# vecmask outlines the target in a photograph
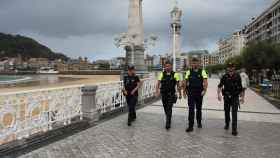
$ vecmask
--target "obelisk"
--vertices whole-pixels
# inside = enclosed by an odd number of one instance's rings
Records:
[[[125,47],[126,51],[126,63],[135,65],[135,66],[137,73],[144,73],[147,69],[144,63],[144,50],[145,52],[144,45],[144,28],[143,24],[142,5],[142,0],[129,0],[129,6],[128,25],[128,32],[129,40],[130,45]]]

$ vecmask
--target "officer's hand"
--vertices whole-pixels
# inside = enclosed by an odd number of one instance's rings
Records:
[[[204,89],[201,94],[201,96],[205,96],[206,92]]]
[[[222,101],[222,96],[220,95],[218,95],[218,100],[221,101]]]
[[[246,103],[245,102],[245,101],[244,97],[241,97],[240,102],[242,104]]]
[[[125,90],[123,90],[123,93],[126,97],[128,94],[129,93]]]
[[[131,93],[131,95],[134,95],[136,91],[134,89]]]
[[[183,92],[183,95],[186,100],[187,97],[187,92]]]
[[[156,97],[159,97],[160,95],[160,91],[158,89],[156,92]]]
[[[182,94],[179,94],[179,99],[182,99]]]

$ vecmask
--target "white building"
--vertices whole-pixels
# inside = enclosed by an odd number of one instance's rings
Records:
[[[272,5],[256,18],[253,18],[251,22],[246,26],[245,26],[244,30],[247,35],[247,42],[258,41],[262,41],[267,40],[271,42],[279,43],[280,41],[280,0],[275,0]]]
[[[240,55],[242,51],[245,46],[246,42],[246,36],[240,31],[233,34],[229,37],[228,38],[222,39],[218,42],[219,52],[218,52],[220,60],[219,58],[219,60],[221,64],[223,64],[230,58]]]

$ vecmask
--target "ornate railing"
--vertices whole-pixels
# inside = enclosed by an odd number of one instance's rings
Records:
[[[157,83],[156,79],[152,78],[154,79],[144,79],[142,82],[141,87],[139,91],[140,92],[139,95],[140,93],[139,97],[139,101],[142,102],[146,99],[148,99],[154,97],[156,92],[156,81]]]
[[[102,114],[116,110],[126,106],[125,98],[122,93],[123,81],[112,82],[89,86],[80,85],[57,88],[52,88],[37,90],[17,92],[15,93],[0,93],[0,145],[32,136],[36,134],[42,133],[71,124],[71,120],[84,118],[93,120],[97,117],[99,119],[100,114]],[[145,79],[141,81],[141,87],[139,91],[139,103],[142,104],[148,99],[154,97],[156,81],[155,79]]]
[[[71,119],[75,117],[80,117],[82,120],[81,101],[81,95],[82,97],[81,88],[83,86],[73,86],[60,88],[36,90],[13,93],[0,94],[0,145],[9,142],[19,139],[26,138],[36,133],[52,130],[55,125],[67,125],[71,123]]]
[[[96,103],[97,111],[102,114],[103,113],[109,112],[114,110],[118,108],[124,107],[125,103],[125,98],[123,94],[122,95],[123,82],[121,81],[117,81],[119,82],[110,82],[106,83],[98,84],[96,92],[95,103]]]
[[[123,83],[122,81],[118,81],[120,82],[115,82],[99,84],[96,93],[96,100],[95,100],[98,111],[102,114],[108,112],[121,108],[125,106],[126,106],[125,97],[122,93]],[[154,97],[156,88],[156,80],[154,79],[145,79],[141,81],[141,88],[140,86],[138,101],[141,103],[143,103],[145,99],[151,98]]]

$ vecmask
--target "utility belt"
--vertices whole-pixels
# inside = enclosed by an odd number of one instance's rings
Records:
[[[202,87],[195,87],[191,86],[193,87],[186,87],[186,91],[190,93],[200,93],[205,89]]]
[[[228,91],[222,90],[222,95],[226,98],[228,99],[237,98],[235,97],[239,98],[239,94],[237,93],[233,93]]]
[[[165,94],[170,93],[174,93],[175,95],[176,91],[175,86],[177,85],[173,84],[170,84],[168,85],[162,84],[160,91],[161,89],[161,93]]]

